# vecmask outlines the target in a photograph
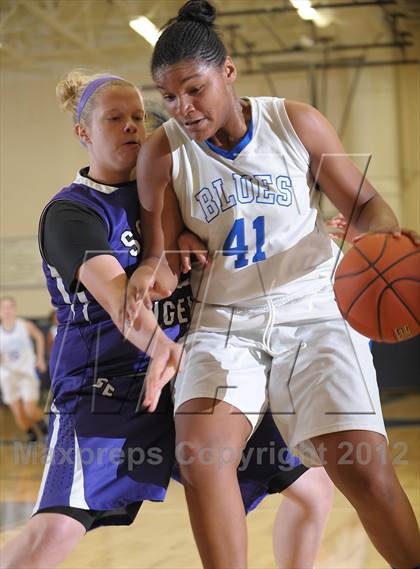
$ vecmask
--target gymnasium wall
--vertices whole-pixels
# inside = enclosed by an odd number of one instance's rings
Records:
[[[2,294],[13,294],[17,299],[20,314],[30,317],[44,316],[50,309],[48,297],[42,285],[42,276],[39,271],[35,241],[39,216],[43,206],[54,193],[71,180],[79,166],[86,164],[86,154],[73,134],[70,116],[59,111],[55,99],[55,86],[60,76],[69,68],[53,69],[50,74],[23,73],[4,71],[0,75],[2,95],[0,105],[0,235],[3,245],[3,258],[13,259],[19,254],[26,252],[12,277],[5,275],[7,268],[2,263]],[[237,82],[237,92],[241,95],[277,95],[312,103],[316,94],[318,108],[323,111],[341,133],[347,151],[351,153],[372,154],[368,177],[396,211],[403,225],[419,228],[420,152],[419,138],[420,128],[420,70],[414,66],[362,68],[356,83],[354,70],[329,70],[325,73],[317,71],[317,88],[315,94],[306,72],[300,71],[274,74],[268,79],[260,75],[243,75]],[[114,66],[111,70],[139,84],[150,84],[147,61],[128,66]],[[366,156],[359,156],[356,160],[361,168],[365,166]],[[147,90],[146,98],[158,100],[153,92]],[[353,97],[348,96],[353,85]]]

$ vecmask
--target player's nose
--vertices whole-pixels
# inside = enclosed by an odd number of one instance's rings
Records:
[[[127,120],[124,127],[124,131],[127,132],[135,132],[137,131],[137,127],[136,122],[131,119]]]
[[[183,97],[181,96],[178,101],[178,110],[180,114],[184,117],[186,117],[194,108],[193,104],[190,97],[186,96]]]

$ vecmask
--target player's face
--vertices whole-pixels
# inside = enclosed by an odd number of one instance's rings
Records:
[[[16,314],[16,309],[15,304],[12,300],[8,299],[5,299],[0,302],[0,319],[3,320],[12,320],[15,318]]]
[[[84,129],[86,138],[81,137],[84,141],[90,153],[90,172],[100,180],[112,182],[116,176],[121,181],[128,180],[132,171],[136,164],[137,156],[139,150],[146,137],[145,124],[145,114],[143,102],[139,93],[135,88],[128,86],[111,86],[97,95],[94,106],[89,117],[88,125]]]
[[[154,79],[157,87],[163,98],[165,106],[170,115],[184,128],[192,139],[202,141],[212,137],[228,123],[235,100],[232,85],[236,77],[236,70],[229,56],[222,67],[212,66],[198,60],[185,60],[168,67],[162,67],[155,72]]]

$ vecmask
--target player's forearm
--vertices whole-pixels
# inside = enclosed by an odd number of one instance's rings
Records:
[[[30,335],[34,341],[35,345],[35,351],[36,357],[38,361],[44,359],[45,349],[45,340],[43,335],[41,331],[34,326],[31,325],[30,331]]]
[[[115,325],[128,341],[129,341],[141,351],[151,356],[158,342],[170,342],[159,326],[153,311],[146,308],[143,303],[139,303],[137,316],[134,321],[128,320],[126,312],[126,293],[127,279],[125,274],[120,274],[115,278],[107,282],[102,282],[101,288],[100,292],[96,291],[96,299],[108,313]]]
[[[164,271],[166,276],[166,284],[169,291],[173,292],[177,286],[180,272],[179,267],[179,253],[173,253],[168,256],[164,245],[164,236],[163,232],[159,232],[159,236],[156,236],[159,229],[154,232],[154,236],[145,236],[144,243],[143,258],[139,266],[149,266],[155,273]],[[176,245],[171,248],[172,252],[176,249]]]
[[[41,332],[37,338],[36,337],[35,344],[35,348],[36,356],[38,360],[42,360],[44,359],[45,349],[45,341],[43,336]]]
[[[126,321],[124,326],[119,329],[129,341],[139,349],[150,356],[154,355],[157,345],[171,344],[172,342],[165,334],[160,327],[156,319],[153,311],[148,309],[141,303],[139,306],[139,311],[137,317],[132,321],[128,322]]]
[[[394,228],[397,230],[399,229],[399,222],[392,210],[379,194],[377,194],[361,206],[355,213],[354,217],[351,222],[352,227],[359,233],[387,231]]]
[[[142,351],[147,352],[152,339],[156,332],[157,323],[153,313],[149,311],[143,313],[143,305],[139,303],[139,314],[134,327],[127,318],[127,286],[128,282],[126,273],[117,260],[111,255],[99,255],[89,259],[80,268],[78,274],[80,281],[109,315],[113,322],[123,335],[138,348]]]
[[[164,204],[156,203],[154,211],[148,211],[141,207],[141,218],[142,236],[143,248],[142,255],[143,261],[146,259],[155,257],[160,258],[164,252],[164,234],[162,224],[162,205]]]

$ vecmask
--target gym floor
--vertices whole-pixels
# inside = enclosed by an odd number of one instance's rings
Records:
[[[60,567],[64,569],[84,569],[91,568],[124,569],[132,568],[141,569],[195,569],[201,566],[190,528],[182,487],[175,482],[171,484],[165,504],[146,503],[136,521],[131,527],[103,528],[91,532]],[[19,434],[7,409],[0,407],[0,545],[18,533],[31,513],[37,494],[42,472],[42,444],[32,449],[19,442]],[[394,394],[383,396],[383,409],[387,424],[391,450],[398,476],[415,510],[416,516],[420,519],[420,394]],[[384,569],[388,567],[371,545],[352,507],[340,493],[336,492],[334,504],[316,565],[316,569]],[[281,497],[276,495],[266,499],[248,518],[249,536],[249,569],[274,568],[271,539],[272,526]]]

